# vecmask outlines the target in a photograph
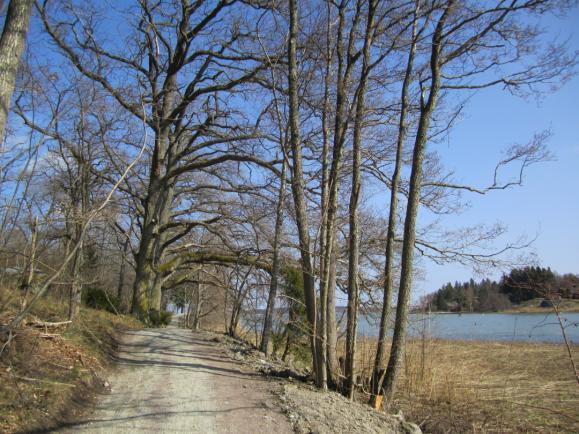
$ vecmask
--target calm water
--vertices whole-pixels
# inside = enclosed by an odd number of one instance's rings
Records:
[[[439,338],[463,340],[515,341],[540,342],[563,342],[561,329],[555,315],[539,313],[527,314],[520,313],[515,314],[488,313],[484,314],[429,314],[412,314],[409,335],[414,336],[420,336],[424,333],[427,336]],[[568,339],[579,345],[579,313],[562,313],[561,317],[563,321]],[[371,316],[367,317],[360,315],[359,334],[363,336],[378,336],[379,317]]]
[[[543,342],[563,342],[562,332],[555,314],[534,313],[530,314],[526,313],[505,314],[501,313],[465,313],[461,314],[449,313],[431,313],[430,315],[414,314],[410,315],[409,335],[418,337],[424,335],[428,337],[461,340],[510,341]],[[378,337],[379,314],[372,314],[367,316],[360,314],[359,319],[358,332],[360,336]],[[561,316],[568,339],[575,344],[579,344],[579,313],[562,313]],[[261,329],[263,318],[263,311],[258,311],[251,319],[246,316],[243,321],[249,329]],[[346,316],[343,308],[338,308],[337,315],[342,330],[345,329]],[[278,315],[277,321],[285,321],[283,312],[280,319]]]

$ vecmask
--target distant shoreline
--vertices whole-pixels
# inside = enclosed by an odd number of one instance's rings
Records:
[[[533,299],[521,305],[502,310],[494,311],[459,311],[455,312],[451,311],[431,311],[431,313],[442,314],[473,314],[496,313],[506,314],[529,313],[541,313],[545,314],[554,313],[553,307],[540,307],[540,304],[543,299]],[[579,300],[571,300],[567,299],[561,301],[558,307],[559,313],[575,313],[579,312]],[[422,313],[424,311],[415,309],[410,312],[416,314]]]

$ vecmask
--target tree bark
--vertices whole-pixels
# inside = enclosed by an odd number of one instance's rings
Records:
[[[413,156],[408,199],[404,229],[404,236],[402,252],[401,275],[398,297],[395,324],[391,350],[383,388],[386,405],[390,405],[399,374],[405,344],[408,321],[408,306],[410,298],[412,283],[414,247],[416,239],[416,224],[420,197],[423,168],[423,163],[431,118],[436,105],[440,88],[440,59],[442,47],[443,30],[448,14],[454,3],[453,1],[449,1],[438,22],[432,37],[432,42],[430,64],[431,77],[429,94],[426,103],[421,102],[421,112],[413,152]]]
[[[288,47],[289,104],[290,142],[292,153],[293,168],[292,175],[292,190],[296,215],[303,275],[306,311],[309,325],[308,333],[310,337],[311,349],[314,372],[317,386],[321,388],[327,388],[326,369],[325,364],[320,364],[320,360],[324,358],[318,345],[317,328],[317,305],[313,271],[308,219],[307,215],[304,185],[299,117],[297,62],[296,50],[298,27],[298,19],[297,0],[289,0],[290,23]]]
[[[126,257],[130,243],[130,241],[127,236],[123,246],[123,248],[119,273],[119,277],[117,287],[117,296],[118,300],[122,302],[123,298],[123,294],[125,285],[125,277],[126,265],[127,261]],[[127,307],[123,307],[124,310]],[[123,305],[124,306],[124,302]]]
[[[284,157],[280,177],[280,184],[276,212],[275,231],[274,236],[273,247],[272,270],[270,284],[270,289],[266,309],[261,340],[260,351],[267,355],[268,351],[270,338],[272,331],[273,319],[273,315],[275,308],[275,302],[277,295],[279,272],[280,266],[279,247],[283,226],[283,213],[284,199],[286,187],[286,180],[285,176],[286,168],[286,160]]]
[[[359,221],[358,210],[361,187],[360,170],[362,132],[364,120],[366,87],[369,72],[370,52],[373,37],[374,25],[375,0],[370,0],[368,4],[368,10],[363,51],[363,62],[360,80],[357,91],[356,111],[354,124],[353,141],[352,182],[349,206],[349,248],[348,281],[347,327],[346,344],[345,372],[346,380],[346,395],[351,401],[354,397],[355,381],[355,361],[359,299],[359,283],[358,279],[360,250],[359,233]]]
[[[373,388],[370,404],[375,405],[375,399],[382,387],[385,372],[384,367],[386,352],[386,341],[390,317],[390,308],[393,292],[393,277],[394,273],[393,266],[398,200],[399,185],[402,167],[403,148],[407,133],[407,126],[406,119],[408,108],[409,89],[411,81],[416,44],[416,32],[419,4],[417,0],[415,8],[412,30],[412,41],[408,57],[406,69],[401,91],[401,103],[394,172],[392,178],[385,257],[384,286],[383,303],[380,322],[378,344],[375,358],[372,384]]]
[[[335,245],[331,253],[329,264],[327,300],[327,325],[326,329],[327,335],[327,354],[328,380],[334,386],[339,386],[340,378],[341,374],[337,354],[337,337],[336,308],[336,277],[337,255],[337,246]]]
[[[13,92],[21,54],[24,48],[28,30],[33,0],[11,0],[9,4],[0,41],[0,141],[4,140],[4,133],[10,105],[10,102]]]

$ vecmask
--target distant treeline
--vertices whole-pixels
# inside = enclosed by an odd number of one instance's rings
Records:
[[[423,307],[428,307],[433,311],[453,311],[486,312],[502,310],[518,305],[524,302],[538,297],[551,298],[579,298],[579,276],[574,274],[557,275],[550,268],[534,267],[512,269],[508,275],[503,275],[499,282],[488,279],[484,279],[478,282],[471,279],[467,282],[448,283],[435,292],[426,296],[422,303]]]

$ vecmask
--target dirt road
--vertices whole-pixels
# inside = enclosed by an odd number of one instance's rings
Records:
[[[95,411],[79,422],[56,431],[61,433],[80,432],[115,433],[147,432],[188,433],[258,433],[275,432],[280,434],[293,432],[285,416],[273,406],[274,398],[271,391],[279,385],[244,368],[237,362],[230,358],[221,346],[200,334],[194,334],[189,330],[172,326],[162,329],[149,329],[125,332],[121,337],[122,344],[118,356],[119,369],[109,380],[111,391],[98,402]]]

